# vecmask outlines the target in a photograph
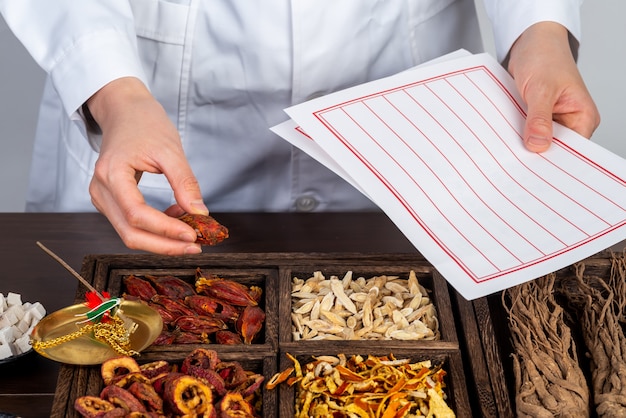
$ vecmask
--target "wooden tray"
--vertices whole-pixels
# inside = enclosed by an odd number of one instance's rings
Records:
[[[512,356],[513,350],[509,328],[507,314],[502,304],[502,291],[487,297],[468,302],[457,294],[456,303],[459,314],[458,324],[466,338],[477,338],[481,341],[482,353],[476,353],[470,354],[473,369],[482,368],[486,371],[485,380],[479,384],[493,395],[495,415],[485,414],[490,416],[514,416],[515,406],[515,388]],[[611,272],[611,260],[613,255],[610,250],[606,250],[580,261],[585,264],[585,275],[591,275],[608,278]],[[578,352],[578,358],[584,371],[590,379],[586,354],[586,347],[579,331],[574,324],[569,324],[572,328],[572,333]],[[555,272],[557,283],[568,277],[575,277],[575,271],[573,266],[569,266]],[[593,405],[589,407],[592,415],[596,417]],[[465,350],[473,350],[474,346],[465,346]]]
[[[95,288],[109,290],[112,295],[118,295],[121,288],[121,277],[130,274],[172,274],[190,278],[197,268],[244,280],[251,277],[264,286],[264,307],[267,315],[263,341],[248,346],[222,346],[215,344],[206,347],[216,350],[222,360],[262,359],[264,375],[268,376],[270,369],[276,370],[276,366],[285,353],[303,355],[316,352],[332,355],[353,353],[382,355],[410,353],[411,358],[443,361],[447,376],[449,403],[459,417],[512,417],[508,393],[497,393],[498,383],[493,381],[492,369],[487,365],[495,348],[483,349],[485,323],[478,325],[473,306],[448,287],[445,281],[419,254],[277,253],[233,254],[225,253],[182,257],[165,257],[153,255],[90,255],[85,257],[81,273]],[[432,292],[431,297],[436,308],[440,324],[441,339],[436,341],[348,341],[331,344],[327,342],[291,341],[291,277],[307,278],[317,269],[329,274],[343,275],[349,270],[365,277],[381,274],[406,275],[413,269],[419,274],[421,284]],[[62,365],[53,406],[53,416],[73,416],[73,399],[84,394],[98,394],[100,388],[95,384],[94,376],[100,377],[98,367],[83,367]],[[142,353],[141,362],[165,359],[173,361],[182,360],[196,345],[174,345],[165,347],[151,347]],[[284,405],[293,403],[293,390],[264,392],[264,417],[284,417]],[[80,285],[76,295],[77,302],[83,301],[85,289]]]

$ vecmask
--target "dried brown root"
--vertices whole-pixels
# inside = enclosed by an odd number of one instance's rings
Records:
[[[503,304],[507,310],[514,351],[513,359],[516,393],[516,412],[519,417],[589,417],[589,389],[577,358],[576,347],[569,328],[563,320],[563,309],[554,299],[555,274],[551,274],[535,280],[509,289],[503,293]]]
[[[592,275],[584,275],[585,267],[582,262],[575,266],[575,277],[562,281],[562,292],[572,306],[576,309],[584,341],[589,352],[593,397],[596,410],[599,417],[626,417],[626,339],[620,323],[624,321],[624,308],[626,304],[626,287],[623,282],[624,278],[624,262],[614,258],[611,273],[608,280]]]

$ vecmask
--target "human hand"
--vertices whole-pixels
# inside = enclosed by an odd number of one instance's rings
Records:
[[[540,22],[528,28],[516,41],[511,49],[508,69],[515,80],[518,89],[527,106],[527,116],[523,133],[523,141],[528,150],[535,152],[542,152],[548,149],[552,140],[552,124],[553,120],[574,130],[589,139],[600,123],[600,115],[580,75],[570,48],[567,29],[556,22]]]
[[[185,157],[179,135],[162,107],[139,80],[131,77],[116,80],[106,85],[89,99],[88,104],[90,111],[102,130],[103,134],[100,153],[89,189],[93,203],[97,209],[107,217],[125,244],[129,248],[170,255],[195,254],[201,252],[201,246],[195,243],[196,233],[191,227],[175,218],[185,212],[203,214],[209,214],[203,202],[198,183]],[[162,212],[147,205],[137,185],[143,172],[164,174],[172,187],[177,204]]]

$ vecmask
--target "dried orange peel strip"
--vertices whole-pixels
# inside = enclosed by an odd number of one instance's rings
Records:
[[[295,411],[297,417],[310,417],[331,416],[335,414],[367,418],[397,418],[416,415],[435,416],[439,418],[455,417],[454,413],[446,402],[444,377],[446,373],[440,366],[433,366],[430,361],[412,363],[407,359],[396,359],[391,355],[387,357],[369,356],[365,359],[359,356],[353,356],[348,359],[343,355],[338,355],[334,360],[329,356],[323,356],[303,365],[291,354],[286,355],[295,365],[277,374],[270,381],[267,388],[272,389],[284,382],[291,385],[297,384]]]

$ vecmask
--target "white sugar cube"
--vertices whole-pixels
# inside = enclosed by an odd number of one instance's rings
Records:
[[[24,309],[23,311],[22,305],[12,305],[4,312],[6,313],[10,312],[14,314],[18,321],[19,321],[23,318],[24,314]]]
[[[20,320],[16,325],[16,327],[20,330],[20,334],[24,334],[29,328],[31,324],[29,322],[22,320]]]
[[[7,344],[3,344],[1,345],[0,346],[0,359],[5,359],[10,357],[14,354],[13,353],[11,345]]]
[[[11,327],[13,334],[12,340],[11,342],[15,341],[15,340],[23,335],[23,333],[17,326],[17,324]]]
[[[18,305],[22,306],[21,296],[20,294],[9,292],[6,297],[6,301],[8,306]]]
[[[16,354],[27,352],[31,347],[30,340],[30,336],[26,334],[24,334],[14,342],[14,347]]]
[[[7,307],[6,299],[4,295],[1,292],[0,295],[0,313],[2,313]]]
[[[0,315],[0,329],[8,328],[12,325],[9,321],[9,318],[3,315]]]
[[[0,345],[4,344],[8,344],[14,340],[15,338],[13,334],[13,329],[10,327],[7,327],[0,329]]]
[[[36,302],[32,304],[32,305],[29,309],[29,311],[32,311],[33,317],[39,320],[45,316],[46,312],[45,308],[43,306],[40,302]]]
[[[19,321],[18,320],[14,313],[8,310],[3,313],[3,318],[5,318],[8,324],[7,326],[10,326],[15,324]]]

